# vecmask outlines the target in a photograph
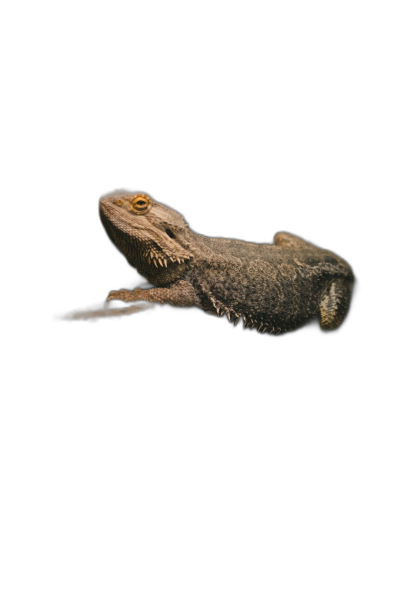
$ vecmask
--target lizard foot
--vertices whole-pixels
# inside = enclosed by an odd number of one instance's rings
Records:
[[[110,302],[112,300],[120,300],[126,302],[132,301],[138,299],[135,294],[134,292],[127,290],[122,289],[122,290],[115,291],[111,291],[108,296],[106,300],[106,302]]]

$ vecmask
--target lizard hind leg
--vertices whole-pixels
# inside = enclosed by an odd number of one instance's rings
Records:
[[[336,328],[341,324],[347,313],[349,307],[351,294],[349,283],[342,279],[338,279],[331,282],[322,294],[319,305],[321,329],[331,330]]]
[[[277,232],[274,237],[274,244],[279,247],[286,248],[290,248],[295,250],[302,248],[315,248],[315,245],[312,244],[295,235],[291,234],[287,232]]]

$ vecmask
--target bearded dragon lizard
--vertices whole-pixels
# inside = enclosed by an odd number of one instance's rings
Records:
[[[170,304],[176,306],[196,306],[220,316],[224,315],[236,325],[241,316],[245,327],[257,328],[258,332],[278,334],[292,330],[304,324],[314,316],[319,316],[321,327],[328,330],[335,329],[340,325],[348,310],[354,277],[351,268],[343,259],[329,251],[320,248],[292,234],[281,232],[275,235],[273,244],[252,243],[234,239],[206,237],[191,230],[182,215],[144,193],[119,192],[104,196],[100,201],[100,217],[110,239],[124,255],[130,264],[155,287],[148,289],[110,291],[107,301],[118,299],[127,302],[139,300]]]

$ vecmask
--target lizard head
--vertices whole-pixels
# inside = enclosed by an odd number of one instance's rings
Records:
[[[151,281],[151,273],[157,269],[159,274],[162,269],[183,266],[192,256],[190,249],[190,229],[182,216],[176,211],[156,201],[147,194],[141,192],[133,193],[122,191],[109,194],[100,199],[100,218],[111,240],[126,257],[129,263],[136,268]]]

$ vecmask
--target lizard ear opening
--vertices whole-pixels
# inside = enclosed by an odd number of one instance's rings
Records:
[[[175,237],[175,236],[171,230],[170,229],[166,229],[166,234],[172,239],[176,238]]]

